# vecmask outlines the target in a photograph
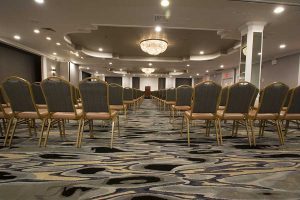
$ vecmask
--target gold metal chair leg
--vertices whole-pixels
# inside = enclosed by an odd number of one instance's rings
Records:
[[[16,119],[16,121],[14,125],[13,124],[13,128],[9,141],[9,147],[11,147],[12,141],[14,136],[15,130],[16,132],[16,127],[18,123],[19,119]]]
[[[266,122],[264,119],[262,123],[262,128],[261,137],[265,136],[264,135],[265,126]]]
[[[235,132],[235,128],[236,122],[237,121],[233,120],[232,129],[232,137],[234,137]]]
[[[46,147],[49,135],[50,129],[52,125],[52,121],[54,120],[50,119],[50,123],[48,120],[48,126],[46,135],[44,141],[44,147]]]
[[[32,121],[29,119],[27,120],[27,124],[29,132],[29,136],[32,137],[31,124],[30,122]]]
[[[117,119],[118,133],[118,137],[120,137],[120,124],[119,115],[118,114]]]
[[[249,123],[252,136],[253,147],[254,146],[256,146],[256,138],[253,128],[253,121],[252,120],[248,120]]]
[[[81,148],[82,141],[84,129],[84,122],[85,124],[84,119],[81,119],[81,122],[80,135],[78,148]]]
[[[219,119],[217,119],[219,127],[219,133],[220,145],[223,145],[222,130],[221,129],[221,120]]]
[[[14,118],[13,118],[9,119],[9,120],[7,128],[5,135],[4,143],[3,146],[6,146],[7,142],[10,132],[11,126],[14,120]]]
[[[187,128],[187,133],[188,145],[190,148],[190,119],[189,121],[188,117],[184,117],[186,118]]]
[[[285,129],[285,134],[284,135],[286,136],[288,132],[289,124],[289,120],[286,120]]]
[[[79,148],[80,133],[81,131],[82,125],[83,127],[84,126],[84,122],[83,120],[83,125],[82,124],[82,120],[79,120],[78,123],[77,139],[76,142],[76,147]]]
[[[182,117],[182,123],[180,135],[182,136],[183,135],[183,131],[184,121],[184,114]]]
[[[282,123],[278,120],[277,119],[278,123],[277,121],[278,124],[280,133],[282,145],[284,145],[284,141],[285,143],[284,139],[285,141],[284,136],[282,129]]]
[[[114,132],[115,119],[113,119],[112,122],[112,128],[111,137],[111,141],[110,148],[113,148]]]
[[[60,134],[61,140],[63,140],[63,135],[62,131],[61,124],[60,120],[58,120],[58,127]]]
[[[40,133],[39,144],[38,144],[40,148],[41,146],[41,145],[43,137],[44,130],[46,121],[46,119],[43,119],[42,122],[41,135]]]
[[[218,123],[216,119],[214,120],[215,130],[215,131],[217,143],[218,147],[220,145],[219,136]]]
[[[278,137],[281,145],[283,145],[281,134],[280,128],[278,120],[275,120],[277,130],[278,134]]]
[[[248,138],[248,141],[251,148],[252,145],[252,138],[249,133],[249,129],[248,125],[247,120],[244,120],[247,134]]]

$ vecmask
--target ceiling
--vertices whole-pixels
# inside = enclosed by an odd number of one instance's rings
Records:
[[[266,0],[262,1],[254,0],[237,1],[233,0],[170,0],[170,5],[167,9],[160,6],[160,0],[90,0],[85,3],[81,0],[45,0],[44,4],[40,5],[31,0],[1,0],[0,15],[0,40],[59,60],[72,61],[85,66],[89,66],[91,70],[101,73],[107,73],[108,62],[112,62],[114,68],[130,69],[138,71],[140,67],[147,66],[150,60],[158,71],[168,71],[184,69],[189,69],[187,76],[199,73],[203,75],[207,69],[211,72],[223,65],[227,68],[237,67],[239,63],[239,51],[228,54],[228,50],[240,40],[240,33],[239,28],[250,21],[262,21],[267,23],[264,32],[264,38],[263,59],[265,60],[295,53],[300,51],[300,2],[296,0]],[[153,32],[155,25],[161,25],[163,29],[159,36],[167,39],[170,45],[166,52],[160,55],[156,60],[142,52],[138,45],[141,39],[155,33]],[[112,59],[94,58],[86,55],[79,50],[83,47],[96,52],[99,47],[103,48],[103,52],[109,52],[124,58],[142,58],[138,60],[132,59]],[[221,56],[209,61],[189,61],[181,58],[199,54],[200,49],[207,54],[212,54],[216,52],[224,52]],[[286,11],[279,15],[274,15],[273,10],[277,4],[284,5]],[[155,16],[166,16],[165,21],[155,21]],[[22,39],[16,42],[13,38],[18,33]],[[284,49],[277,48],[282,42],[288,46]],[[80,56],[73,55],[69,51],[78,51]],[[35,28],[40,29],[40,34],[32,33]],[[45,40],[47,36],[52,37],[51,41]],[[55,42],[60,42],[62,46],[57,46]],[[67,43],[66,38],[71,40],[71,44]],[[173,59],[172,63],[169,58]],[[53,55],[54,51],[57,55]]]

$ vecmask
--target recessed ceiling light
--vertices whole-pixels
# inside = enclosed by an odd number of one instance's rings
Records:
[[[199,76],[199,73],[195,74],[198,76]]]
[[[51,39],[52,41],[51,37],[46,37],[46,39],[50,41]]]
[[[189,77],[192,78],[192,76]]]
[[[34,29],[34,33],[39,34],[40,32],[40,30],[38,29]]]
[[[58,42],[57,41],[56,45],[59,46],[62,44]]]
[[[185,66],[189,67],[191,65],[188,64]]]
[[[44,2],[44,0],[35,0],[35,2],[39,4],[43,4]]]
[[[220,65],[220,68],[224,68],[224,65]]]
[[[281,6],[276,7],[273,11],[275,14],[279,14],[283,12],[284,12],[285,8]]]
[[[84,59],[84,57],[81,57],[81,59]]]
[[[57,53],[55,52],[53,52],[53,55],[57,55]]]
[[[156,26],[155,29],[156,32],[161,32],[162,29],[161,26]]]
[[[112,65],[114,63],[110,62],[109,61],[109,65]]]
[[[200,51],[200,54],[203,55],[204,53],[204,51]]]
[[[18,35],[14,35],[14,39],[19,40],[22,38]]]
[[[173,71],[176,72],[176,70]]]
[[[101,48],[97,49],[102,52],[104,50]]]
[[[150,66],[152,66],[152,63],[147,64]]]
[[[127,76],[125,75],[124,73],[123,77]]]
[[[161,6],[164,7],[168,7],[170,3],[169,0],[162,0],[161,2]]]
[[[120,67],[120,71],[123,71],[122,67],[121,69]]]
[[[210,70],[206,70],[206,73],[210,72],[208,71]]]
[[[98,74],[98,71],[96,71],[96,74]]]
[[[286,45],[284,44],[280,44],[279,48],[282,49],[286,48]]]
[[[88,70],[91,68],[89,67],[85,68]]]

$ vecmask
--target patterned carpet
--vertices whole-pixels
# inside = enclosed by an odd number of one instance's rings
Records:
[[[217,147],[215,139],[214,129],[212,128],[210,137],[206,137],[202,122],[198,122],[192,127],[191,142],[191,147],[187,147],[186,136],[180,137],[179,130],[180,120],[173,126],[169,124],[168,112],[157,111],[152,100],[145,100],[138,112],[130,112],[128,122],[123,121],[125,116],[121,116],[121,137],[116,138],[113,149],[109,149],[110,139],[110,127],[102,127],[100,122],[94,124],[95,139],[89,139],[88,129],[85,133],[81,149],[75,148],[76,134],[76,121],[67,126],[67,139],[62,142],[57,129],[53,129],[49,137],[47,149],[37,147],[38,139],[29,136],[25,125],[17,130],[11,149],[0,147],[0,200],[51,199],[108,199],[119,200],[128,199],[137,200],[142,199],[165,200],[190,199],[300,199],[300,132],[293,123],[284,147],[278,147],[279,141],[271,126],[266,128],[265,137],[257,139],[258,147],[250,149],[242,126],[236,139],[231,137],[231,121],[223,125],[224,146]],[[3,145],[3,136],[0,141]]]

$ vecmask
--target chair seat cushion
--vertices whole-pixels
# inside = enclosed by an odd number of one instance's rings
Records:
[[[65,119],[76,120],[82,117],[82,110],[78,110],[80,109],[76,110],[77,114],[77,115],[76,117],[75,112],[56,112],[51,115],[51,118],[56,119]]]
[[[125,104],[123,105],[111,105],[109,106],[110,110],[116,110],[117,111],[126,109],[127,105]]]
[[[228,120],[243,120],[245,119],[245,115],[242,113],[224,113],[224,110],[218,110],[217,113],[217,117],[221,119]]]
[[[300,113],[286,113],[286,111],[282,111],[280,114],[280,119],[289,120],[300,120]]]
[[[172,108],[176,110],[183,111],[187,111],[191,109],[191,107],[189,106],[180,106],[172,105]]]
[[[257,110],[252,110],[249,112],[249,116],[251,119],[264,120],[274,120],[278,119],[279,115],[276,113],[257,113]]]
[[[48,114],[48,113],[47,109],[39,109],[40,116],[39,116],[37,112],[21,112],[16,114],[16,117],[24,119],[39,119],[40,117],[42,118],[46,117]]]
[[[206,120],[212,120],[216,118],[214,114],[212,113],[191,113],[191,111],[185,111],[186,118],[187,116],[189,119]]]
[[[47,109],[47,105],[45,104],[37,104],[37,108],[40,109]]]
[[[125,104],[133,104],[135,102],[132,100],[126,100],[122,102]]]
[[[0,112],[0,118],[11,117],[13,113],[12,112],[11,108],[9,107],[4,107],[6,108],[2,108],[4,109],[4,113],[2,112]]]
[[[94,114],[94,112],[90,112],[86,113],[86,119],[101,120],[106,120],[114,118],[117,114],[117,111],[111,111],[111,114],[107,112],[97,112],[99,113],[95,112]]]

